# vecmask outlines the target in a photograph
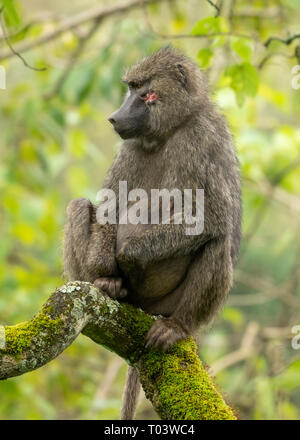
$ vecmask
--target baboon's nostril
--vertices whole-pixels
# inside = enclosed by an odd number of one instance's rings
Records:
[[[116,122],[114,118],[110,117],[109,116],[108,120],[111,124],[115,124],[115,122]]]

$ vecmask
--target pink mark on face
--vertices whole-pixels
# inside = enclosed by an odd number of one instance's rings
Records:
[[[158,101],[158,97],[156,93],[147,93],[147,94],[144,99],[145,102],[148,103],[152,103],[156,101],[157,99]]]

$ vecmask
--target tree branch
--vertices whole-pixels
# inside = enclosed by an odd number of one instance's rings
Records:
[[[92,37],[96,32],[101,23],[101,19],[97,18],[92,24],[89,30],[85,36],[80,38],[78,45],[76,49],[71,56],[68,61],[62,73],[59,77],[52,90],[44,95],[44,99],[50,99],[59,93],[74,67],[79,58],[81,54],[84,50],[87,43]]]
[[[0,378],[5,379],[32,371],[51,361],[70,345],[81,332],[92,340],[114,352],[138,369],[146,397],[150,400],[161,418],[174,420],[195,419],[205,420],[236,419],[234,412],[224,401],[202,364],[196,353],[196,346],[191,338],[176,344],[165,353],[159,350],[146,350],[145,345],[145,335],[156,318],[128,304],[114,301],[104,295],[94,286],[85,282],[71,282],[55,291],[37,314],[29,321],[13,326],[0,327]]]
[[[31,41],[24,41],[18,44],[13,49],[20,54],[25,52],[33,48],[47,43],[52,40],[58,38],[63,33],[78,27],[79,26],[92,20],[101,20],[113,15],[125,12],[141,6],[156,3],[161,3],[167,0],[133,0],[120,4],[103,8],[103,6],[99,6],[93,9],[79,13],[70,18],[63,21],[53,30],[50,31]],[[0,52],[0,60],[11,58],[14,54],[9,50],[4,50]]]
[[[11,44],[9,40],[9,38],[6,32],[5,24],[3,19],[2,14],[4,9],[3,6],[0,10],[0,27],[2,30],[4,38],[5,41],[12,54],[16,56],[22,61],[24,65],[32,70],[39,71],[45,71],[46,69],[46,67],[41,68],[37,68],[32,66],[26,61],[22,55],[17,52]]]
[[[252,356],[255,349],[255,343],[257,335],[259,331],[259,326],[257,322],[251,321],[246,329],[242,339],[241,345],[239,349],[228,354],[218,360],[213,364],[211,368],[212,374],[216,374],[226,368],[242,361]]]
[[[290,45],[291,43],[297,39],[300,39],[300,33],[295,33],[295,34],[286,38],[283,38],[276,36],[269,37],[264,43],[264,46],[268,48],[270,44],[274,41],[277,41],[281,43],[286,45]]]

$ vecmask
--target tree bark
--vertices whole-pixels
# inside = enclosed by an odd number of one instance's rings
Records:
[[[145,345],[145,335],[156,318],[147,314],[131,305],[114,301],[102,293],[92,284],[84,282],[70,282],[55,291],[37,314],[30,321],[11,326],[0,326],[0,379],[5,379],[32,371],[51,361],[70,345],[81,332],[94,341],[121,356],[128,364],[133,365],[138,369],[141,382],[147,398],[151,401],[155,409],[162,419],[176,420],[231,420],[236,419],[234,412],[225,402],[197,356],[195,342],[190,338],[176,344],[165,353],[158,350],[146,350]]]

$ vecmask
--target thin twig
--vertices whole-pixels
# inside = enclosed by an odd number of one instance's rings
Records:
[[[264,46],[268,48],[270,44],[274,41],[277,41],[283,43],[281,44],[289,45],[294,41],[297,39],[300,39],[300,33],[295,33],[295,34],[289,37],[285,38],[286,39],[276,36],[269,37],[266,41],[265,40]]]
[[[290,293],[291,287],[291,281],[290,279],[285,283],[278,286],[273,284],[272,280],[266,278],[261,278],[254,276],[250,273],[246,273],[240,270],[235,270],[235,280],[239,283],[259,292],[260,293],[242,294],[231,294],[228,300],[229,305],[234,306],[251,306],[265,303],[274,300],[280,301],[298,310],[300,309],[300,299]],[[298,263],[298,258],[296,258],[296,259]]]
[[[12,54],[18,57],[23,63],[26,67],[32,70],[37,71],[44,71],[48,69],[46,67],[38,68],[35,67],[30,65],[19,52],[16,51],[11,44],[7,35],[5,26],[3,18],[3,12],[4,8],[3,6],[0,10],[0,23],[2,30],[4,38],[4,39]]]
[[[296,55],[291,55],[280,52],[273,52],[275,53],[270,53],[265,56],[262,59],[257,66],[259,70],[263,69],[263,68],[268,61],[272,58],[276,56],[281,56],[287,58],[294,58],[295,56]]]
[[[230,27],[230,31],[232,31],[234,22],[235,8],[236,4],[236,0],[232,0],[230,5],[229,18]]]
[[[167,1],[167,0],[132,0],[125,3],[120,4],[103,8],[103,6],[98,6],[93,9],[79,13],[63,21],[53,30],[46,33],[38,38],[36,38],[32,41],[23,41],[15,47],[15,51],[22,53],[36,47],[47,43],[58,37],[65,32],[76,28],[81,25],[95,19],[99,18],[103,19],[113,15],[125,12],[141,6],[141,5],[146,4],[161,3]],[[10,51],[5,51],[0,52],[0,60],[10,58],[14,55]]]
[[[45,12],[37,15],[30,21],[25,24],[19,29],[11,33],[7,34],[7,38],[11,39],[17,37],[31,29],[33,27],[42,23],[51,23],[55,20],[57,20],[60,18],[57,14]],[[5,40],[3,33],[3,32],[0,35],[0,41]]]
[[[119,357],[115,357],[109,364],[105,372],[103,380],[100,384],[96,392],[93,400],[91,404],[90,412],[92,413],[100,408],[105,400],[106,400],[109,393],[117,375],[120,369],[124,365],[124,361]]]
[[[218,17],[220,15],[220,11],[221,12],[219,7],[214,3],[210,0],[207,0],[207,1],[211,6],[215,8],[216,12],[215,17]]]
[[[260,327],[257,322],[250,322],[246,329],[242,339],[240,348],[226,355],[215,362],[211,367],[211,371],[213,375],[217,374],[222,370],[242,361],[248,358],[253,355],[253,351],[256,349],[255,343]]]
[[[162,39],[181,39],[202,38],[206,38],[208,39],[218,37],[216,36],[237,37],[250,39],[254,39],[255,38],[249,35],[230,32],[217,32],[209,34],[166,34],[162,33],[155,29],[151,21],[145,4],[144,3],[143,12],[144,10],[145,19],[147,23],[149,28],[153,34]],[[220,10],[219,6],[214,5],[219,9],[217,10]]]
[[[254,39],[254,37],[250,35],[237,33],[235,32],[213,32],[215,33],[207,34],[173,34],[175,35],[157,33],[161,38],[166,39],[181,39],[202,38],[208,38],[206,39],[214,38],[220,36],[224,36],[229,38],[234,37],[236,37],[248,39]]]

